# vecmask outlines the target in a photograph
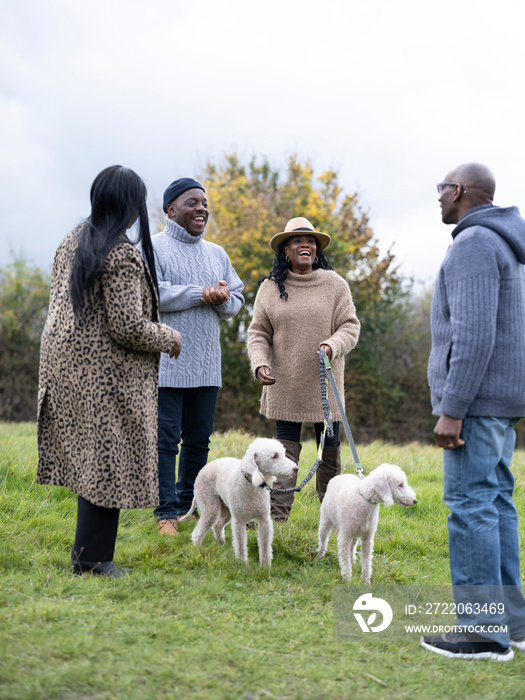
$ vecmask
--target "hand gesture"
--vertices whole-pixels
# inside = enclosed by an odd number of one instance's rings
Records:
[[[206,305],[219,305],[230,299],[230,291],[227,282],[223,280],[219,280],[217,284],[206,287],[204,287],[201,299],[202,303]]]
[[[177,331],[173,331],[176,335],[172,348],[169,353],[169,357],[177,359],[180,353],[181,349],[182,339],[181,334]]]
[[[465,444],[465,441],[460,438],[460,433],[462,426],[462,419],[457,419],[447,415],[448,414],[442,414],[438,420],[434,429],[434,434],[438,445],[444,449],[456,449]]]
[[[256,376],[259,382],[264,385],[271,385],[275,383],[275,379],[271,376],[270,372],[270,368],[266,366],[262,366],[257,369]]]

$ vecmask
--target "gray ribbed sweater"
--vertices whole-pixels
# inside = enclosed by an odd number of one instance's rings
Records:
[[[486,205],[472,210],[462,218],[452,233],[453,241],[442,264],[436,284],[431,311],[432,347],[428,368],[433,414],[446,414],[456,418],[468,416],[525,417],[525,267],[525,222],[516,207],[503,208]]]
[[[191,235],[184,229],[167,217],[165,230],[152,237],[159,288],[161,321],[182,334],[182,347],[179,359],[171,359],[164,352],[161,356],[159,376],[159,387],[191,388],[202,386],[222,386],[219,319],[232,319],[245,303],[242,294],[243,284],[233,268],[225,251],[218,245],[203,239],[204,234],[197,236]],[[203,287],[217,284],[218,280],[225,280],[228,284],[231,295],[227,302],[216,306],[205,305],[201,301]]]

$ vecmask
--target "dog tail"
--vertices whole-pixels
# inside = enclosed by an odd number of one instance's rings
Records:
[[[196,497],[194,496],[192,503],[188,512],[183,516],[178,518],[178,521],[181,522],[189,518],[193,512],[196,506]]]

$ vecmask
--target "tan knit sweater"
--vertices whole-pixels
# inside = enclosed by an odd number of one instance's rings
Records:
[[[273,280],[264,280],[255,299],[253,318],[248,331],[248,351],[253,372],[263,365],[268,366],[277,383],[263,387],[260,412],[268,418],[294,422],[322,422],[324,418],[320,388],[318,351],[321,344],[328,344],[332,350],[331,364],[340,396],[344,401],[344,356],[354,348],[359,336],[360,326],[347,282],[337,272],[318,269],[304,276],[289,272],[284,284],[289,299],[285,300],[279,297],[279,289]],[[334,397],[329,387],[329,401],[334,420],[341,420]]]

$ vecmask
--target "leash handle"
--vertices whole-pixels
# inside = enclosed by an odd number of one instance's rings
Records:
[[[333,436],[333,417],[330,410],[327,393],[327,386],[326,369],[324,359],[326,357],[326,353],[322,348],[319,352],[319,366],[321,390],[322,405],[325,418],[325,431],[328,436]]]

